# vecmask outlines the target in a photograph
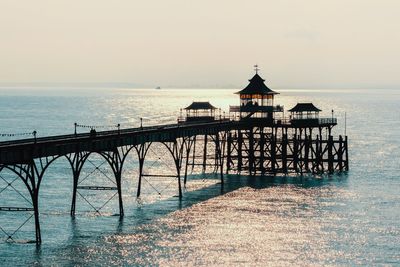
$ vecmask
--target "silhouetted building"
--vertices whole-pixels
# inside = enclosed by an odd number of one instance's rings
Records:
[[[274,96],[279,93],[272,90],[265,85],[265,80],[260,77],[257,73],[258,69],[256,69],[256,74],[249,80],[249,84],[243,89],[237,93],[240,97],[240,106],[230,106],[230,113],[233,113],[236,118],[239,114],[239,119],[260,119],[273,121],[274,117],[274,112],[283,112],[283,107],[278,105],[274,107]]]
[[[183,109],[186,111],[186,115],[184,118],[181,113],[181,116],[178,122],[203,122],[214,121],[216,118],[216,112],[217,108],[208,102],[194,102],[188,106]]]
[[[321,111],[323,111],[318,108],[312,103],[297,103],[297,105],[287,111],[291,112],[291,118],[294,119],[317,119],[319,116],[319,112]]]

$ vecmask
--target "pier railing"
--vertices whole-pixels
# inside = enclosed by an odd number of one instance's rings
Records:
[[[35,222],[36,243],[41,243],[39,216],[39,188],[47,167],[60,157],[65,157],[71,166],[73,183],[71,215],[75,216],[77,190],[114,190],[118,200],[120,217],[124,215],[121,184],[124,161],[130,151],[136,151],[139,164],[137,198],[140,194],[142,177],[171,177],[177,180],[178,188],[178,197],[182,198],[181,176],[185,185],[187,180],[189,164],[192,170],[197,166],[201,166],[203,172],[213,169],[213,172],[219,172],[222,186],[224,182],[224,172],[246,173],[251,175],[284,174],[299,174],[308,173],[319,174],[348,170],[348,160],[347,137],[334,140],[331,131],[336,122],[336,118],[294,119],[251,118],[236,120],[219,117],[221,119],[207,122],[187,122],[121,129],[118,124],[118,129],[95,132],[93,126],[86,127],[88,132],[0,142],[0,171],[5,170],[15,175],[25,184],[31,198],[32,207],[0,206],[0,211],[9,212],[31,211]],[[96,184],[83,186],[79,184],[82,167],[92,153],[98,154],[110,167],[114,175],[115,186],[109,187]],[[166,148],[175,165],[175,174],[144,173],[147,152],[153,143],[158,143]],[[320,135],[312,135],[310,128],[320,128]],[[12,235],[7,234],[7,240],[12,240]],[[13,186],[11,181],[6,187]],[[5,190],[0,188],[0,192]]]
[[[274,120],[274,124],[279,125],[291,126],[292,124],[293,126],[300,125],[310,125],[314,126],[323,125],[336,125],[337,123],[337,118],[311,118],[313,119],[306,118],[300,119],[282,118],[280,119],[276,119]]]
[[[319,117],[318,122],[321,124],[337,124],[337,118],[320,118]]]
[[[230,112],[283,112],[284,108],[284,107],[280,105],[272,106],[261,106],[251,105],[247,105],[245,106],[230,106],[229,109]]]

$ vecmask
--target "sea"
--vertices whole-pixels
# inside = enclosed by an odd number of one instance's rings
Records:
[[[224,185],[219,184],[219,176],[210,169],[204,174],[197,168],[190,169],[182,200],[177,197],[178,190],[176,177],[144,177],[140,198],[136,196],[138,180],[138,162],[136,153],[133,149],[125,163],[122,178],[122,190],[125,212],[123,219],[118,216],[118,199],[113,191],[78,190],[76,216],[70,216],[72,189],[72,172],[65,157],[54,161],[46,171],[40,187],[39,209],[43,243],[39,246],[32,242],[35,238],[32,212],[0,212],[0,266],[9,266],[260,266],[400,266],[400,90],[377,89],[281,89],[274,103],[284,105],[286,111],[299,102],[311,102],[323,110],[320,117],[338,117],[338,126],[334,127],[333,135],[347,135],[349,142],[350,171],[344,173],[314,177],[310,176],[296,176],[254,177],[232,173],[224,176]],[[104,130],[113,129],[118,124],[125,128],[162,124],[175,123],[183,108],[195,101],[208,101],[227,113],[230,105],[237,105],[239,100],[235,89],[159,89],[99,88],[1,87],[0,89],[0,141],[30,137],[34,129],[39,137],[74,133],[74,124],[102,126]],[[30,198],[22,181],[9,171],[0,171],[0,206],[30,207]],[[110,168],[94,153],[83,167],[80,185],[112,186],[114,182]],[[173,162],[162,144],[152,144],[144,169],[150,173],[174,174]],[[88,132],[89,128],[77,127],[78,132]]]

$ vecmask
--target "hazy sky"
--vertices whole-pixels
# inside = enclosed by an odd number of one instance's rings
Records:
[[[400,88],[400,0],[274,0],[255,1],[215,0],[161,0],[157,1],[109,0],[0,0],[0,82],[132,82],[148,86],[177,87],[232,87],[243,86],[253,73],[252,66],[257,63],[261,69],[261,73],[273,88],[341,87]]]

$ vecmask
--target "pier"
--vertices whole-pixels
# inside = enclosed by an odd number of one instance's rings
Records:
[[[27,207],[7,206],[0,207],[0,212],[33,212],[35,237],[36,244],[42,243],[40,227],[39,194],[41,183],[48,167],[59,158],[66,157],[72,170],[71,216],[75,216],[77,201],[77,191],[82,190],[114,190],[118,197],[119,215],[124,217],[124,210],[121,191],[122,172],[125,160],[130,152],[136,153],[138,160],[138,173],[137,198],[141,193],[142,177],[167,177],[167,175],[144,173],[144,165],[149,147],[159,144],[165,146],[170,153],[159,157],[169,157],[173,159],[177,190],[179,198],[183,197],[182,189],[188,181],[188,173],[199,165],[203,173],[218,172],[222,186],[225,174],[264,175],[302,175],[307,174],[318,175],[349,170],[348,147],[348,136],[332,137],[332,128],[337,125],[337,119],[333,117],[323,118],[319,116],[320,109],[311,103],[300,103],[288,110],[290,117],[283,116],[284,106],[274,105],[275,97],[278,93],[268,88],[256,69],[256,73],[247,87],[237,93],[240,99],[239,106],[230,106],[228,116],[209,102],[194,102],[182,110],[177,123],[144,127],[121,129],[119,123],[116,130],[106,131],[95,131],[94,127],[87,126],[91,132],[77,133],[76,126],[73,134],[57,136],[37,137],[26,139],[0,142],[0,171],[8,170],[24,183],[28,191],[32,206]],[[109,164],[114,176],[115,186],[107,187],[99,185],[83,186],[79,184],[81,171],[89,156],[94,153],[99,155]],[[3,231],[8,241],[12,239],[12,235]]]

